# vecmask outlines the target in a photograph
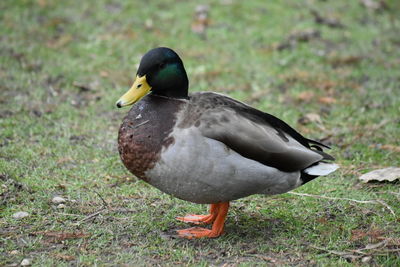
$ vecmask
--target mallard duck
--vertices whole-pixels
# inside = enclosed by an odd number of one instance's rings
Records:
[[[211,229],[196,227],[177,231],[179,236],[187,238],[219,237],[223,232],[230,201],[254,194],[274,195],[284,193],[294,189],[321,175],[326,175],[338,169],[338,165],[329,162],[335,159],[322,150],[328,146],[321,143],[304,137],[282,120],[224,95],[212,92],[199,92],[188,94],[188,78],[182,61],[176,52],[166,47],[159,47],[149,51],[142,57],[133,86],[116,102],[118,108],[138,103],[130,109],[119,130],[118,145],[121,161],[131,173],[162,191],[183,200],[201,204],[210,204],[210,213],[206,215],[190,215],[176,218],[180,221],[196,224],[212,224]]]

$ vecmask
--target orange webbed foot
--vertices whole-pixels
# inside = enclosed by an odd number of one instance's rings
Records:
[[[196,215],[192,214],[194,215],[187,215],[183,217],[176,217],[177,220],[184,222],[195,224],[211,224],[215,218],[210,214],[208,215]]]
[[[229,201],[224,203],[212,204],[209,215],[190,215],[183,217],[178,217],[177,219],[184,222],[189,222],[197,224],[204,223],[210,223],[214,222],[211,230],[209,229],[198,227],[194,227],[177,231],[180,238],[181,237],[190,239],[195,238],[201,238],[205,237],[212,238],[217,237],[223,234],[224,230],[224,225],[227,214],[229,207]]]
[[[187,215],[183,217],[177,217],[176,219],[180,221],[189,223],[198,224],[210,224],[214,222],[216,217],[217,217],[218,211],[218,205],[220,204],[211,204],[210,209],[210,214],[206,215],[195,215],[193,214]]]
[[[196,238],[200,238],[207,237],[212,238],[220,236],[223,233],[213,232],[212,230],[204,228],[198,227],[194,227],[190,228],[181,230],[177,230],[179,237],[181,237],[189,239]]]

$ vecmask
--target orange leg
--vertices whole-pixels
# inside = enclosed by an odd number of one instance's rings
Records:
[[[177,217],[176,219],[180,221],[185,222],[196,224],[210,224],[214,222],[216,217],[217,217],[218,211],[218,205],[220,204],[211,204],[210,207],[210,214],[206,215],[197,215],[193,214],[187,215],[183,217]]]
[[[212,226],[212,230],[208,229],[199,227],[194,227],[177,231],[179,236],[182,237],[190,239],[194,238],[211,237],[217,237],[223,234],[224,226],[225,221],[229,207],[229,202],[223,202],[225,203],[212,204],[215,205],[216,213],[215,220]]]

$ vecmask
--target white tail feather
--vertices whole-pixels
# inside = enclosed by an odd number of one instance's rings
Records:
[[[308,168],[304,170],[304,172],[310,175],[318,176],[322,176],[327,175],[333,172],[339,168],[339,165],[330,163],[319,162],[318,164]]]

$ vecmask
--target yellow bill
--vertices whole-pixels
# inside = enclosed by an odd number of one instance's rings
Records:
[[[117,107],[119,108],[130,105],[134,104],[147,94],[151,89],[151,88],[147,82],[146,77],[145,75],[141,77],[137,76],[132,86],[116,103]]]

